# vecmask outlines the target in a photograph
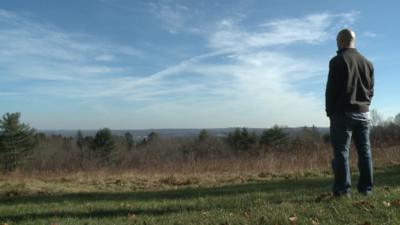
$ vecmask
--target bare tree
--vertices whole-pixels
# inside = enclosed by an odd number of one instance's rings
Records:
[[[383,115],[376,110],[377,109],[372,109],[370,113],[371,121],[372,126],[375,127],[376,127],[382,124],[383,122]]]
[[[398,113],[394,118],[394,123],[399,126],[400,126],[400,113]]]

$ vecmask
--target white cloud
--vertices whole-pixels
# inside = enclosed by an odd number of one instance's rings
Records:
[[[84,66],[83,67],[79,67],[76,71],[81,74],[106,74],[119,73],[124,71],[124,69],[122,68],[117,67],[99,66]]]
[[[33,79],[43,79],[59,81],[50,86],[34,86],[29,89],[34,93],[74,98],[90,102],[97,107],[99,102],[109,98],[115,102],[131,105],[129,112],[135,113],[139,121],[143,121],[140,127],[211,127],[244,126],[261,127],[270,126],[276,123],[297,126],[325,123],[322,100],[312,94],[299,92],[295,84],[324,74],[325,64],[321,65],[304,57],[299,59],[292,55],[288,46],[298,44],[310,44],[321,43],[335,36],[336,29],[352,23],[357,13],[337,14],[325,13],[310,15],[300,18],[269,21],[260,25],[257,31],[250,31],[241,25],[241,20],[223,19],[208,27],[206,31],[199,33],[205,40],[205,46],[210,52],[184,60],[162,70],[151,74],[133,74],[129,77],[125,72],[129,69],[103,65],[101,64],[117,61],[121,55],[140,57],[142,52],[128,46],[121,46],[110,43],[99,43],[84,35],[71,35],[17,16],[0,11],[0,23],[11,24],[13,28],[0,28],[0,59],[1,63],[12,62],[14,74]],[[156,5],[171,32],[176,32],[185,27],[185,17],[188,9],[183,6]],[[27,64],[16,59],[27,57],[32,61]],[[279,53],[272,49],[277,46],[285,46]],[[102,110],[110,110],[110,107],[102,107]]]
[[[363,31],[362,35],[369,38],[376,38],[378,35],[376,33],[368,31],[364,32]]]
[[[15,13],[4,10],[1,10],[0,8],[0,20],[9,19],[14,19],[16,18],[16,14]]]
[[[95,60],[100,61],[111,61],[115,59],[115,56],[110,54],[99,54],[101,55],[97,55],[95,58]]]
[[[246,29],[235,23],[230,20],[224,19],[217,25],[218,30],[209,37],[209,46],[214,49],[231,49],[234,51],[246,50],[250,48],[257,48],[281,45],[288,45],[298,43],[320,43],[325,41],[332,36],[332,31],[335,31],[341,27],[347,26],[353,22],[358,13],[356,12],[352,12],[350,13],[336,14],[324,13],[308,15],[302,18],[270,21],[261,25],[259,30],[255,32],[246,31]]]
[[[0,10],[0,62],[8,68],[11,72],[8,76],[14,75],[36,79],[65,80],[79,80],[87,72],[91,74],[99,73],[100,75],[104,73],[113,73],[123,69],[97,65],[99,61],[110,61],[120,57],[141,57],[142,53],[138,50],[129,46],[123,46],[106,41],[102,41],[84,34],[71,34],[60,31],[56,28],[50,25],[37,23],[29,18],[20,16],[14,13],[3,10]]]
[[[235,126],[240,125],[257,127],[270,126],[275,123],[295,126],[310,125],[314,124],[321,125],[326,123],[323,110],[323,100],[314,94],[301,92],[295,87],[298,82],[325,75],[326,65],[304,58],[297,58],[291,55],[289,48],[281,49],[279,53],[275,52],[269,47],[284,46],[299,44],[319,44],[335,37],[337,30],[352,23],[357,14],[352,12],[343,14],[335,14],[325,13],[310,15],[296,19],[288,19],[272,21],[262,24],[260,30],[251,32],[240,26],[240,22],[229,19],[224,19],[215,24],[215,30],[209,30],[204,33],[212,52],[201,56],[195,60],[189,60],[148,77],[149,82],[147,88],[153,86],[166,91],[161,94],[168,94],[168,86],[157,86],[170,76],[185,76],[193,73],[207,78],[208,83],[202,84],[188,90],[183,90],[180,97],[173,101],[150,104],[138,111],[144,115],[151,115],[162,110],[161,119],[156,119],[160,127],[172,125],[162,121],[174,121],[170,123],[186,120],[189,127],[202,127]],[[189,96],[199,91],[203,91],[205,97],[191,101],[182,96]],[[208,63],[212,61],[219,61],[223,58],[223,63]],[[210,84],[217,83],[216,87]],[[208,99],[208,95],[214,96]],[[207,120],[207,126],[203,122]]]
[[[318,76],[325,75],[326,65],[304,58],[296,58],[290,54],[290,49],[283,49],[279,54],[268,48],[282,45],[286,46],[297,44],[319,44],[329,39],[333,39],[338,29],[350,25],[358,13],[351,12],[344,14],[334,14],[326,13],[310,15],[297,19],[290,19],[271,21],[261,25],[261,30],[251,32],[240,26],[240,22],[228,18],[216,23],[215,30],[207,32],[208,45],[214,52],[206,57],[208,62],[212,58],[225,58],[224,63],[214,64],[199,62],[193,62],[173,72],[182,74],[194,72],[200,75],[209,77],[209,83],[219,82],[217,88],[205,88],[205,92],[217,96],[214,101],[210,99],[197,101],[193,107],[189,101],[184,103],[191,110],[190,114],[180,101],[168,103],[156,104],[148,108],[145,114],[150,113],[158,107],[172,113],[167,115],[170,121],[174,116],[172,112],[180,114],[179,118],[175,117],[176,121],[182,119],[182,115],[188,115],[187,118],[197,118],[192,121],[205,121],[216,126],[238,125],[255,126],[269,126],[275,123],[296,126],[327,123],[323,112],[323,100],[311,93],[303,93],[297,90],[296,83]],[[223,82],[217,77],[224,77]],[[224,101],[220,101],[218,97],[222,97]],[[210,118],[216,119],[210,122]],[[293,115],[293,110],[297,111]],[[201,127],[201,122],[197,126]]]
[[[13,92],[0,92],[0,96],[13,96],[18,95],[21,93]]]
[[[176,34],[182,31],[187,31],[196,32],[198,31],[191,23],[196,16],[198,16],[198,11],[190,9],[186,6],[182,4],[173,3],[169,2],[158,1],[157,3],[149,3],[150,9],[153,15],[160,20],[162,24],[164,29],[171,33]]]
[[[321,99],[312,94],[299,92],[296,88],[296,83],[320,75],[325,75],[325,64],[320,65],[305,58],[298,59],[292,56],[287,49],[279,53],[267,48],[283,44],[288,45],[298,43],[320,43],[335,35],[336,30],[331,29],[332,24],[342,25],[350,20],[338,24],[336,20],[342,20],[338,14],[330,14],[326,13],[308,16],[299,19],[275,21],[264,24],[262,31],[250,33],[231,20],[223,20],[216,25],[216,30],[206,37],[213,51],[209,53],[188,59],[166,69],[142,78],[125,78],[115,82],[111,89],[95,91],[92,96],[119,96],[126,100],[136,102],[145,101],[145,106],[138,109],[137,113],[151,117],[158,123],[158,127],[171,127],[168,121],[180,124],[182,120],[187,121],[188,127],[201,126],[215,127],[222,126],[269,126],[275,123],[296,126],[307,124],[321,124],[325,122],[322,103]],[[195,84],[185,78],[189,76],[205,77],[206,83],[199,82]],[[224,58],[224,63],[209,63],[215,59]],[[175,77],[174,82],[168,82],[171,76]],[[172,99],[160,100],[165,97],[172,97]],[[142,120],[149,122],[150,118]],[[196,93],[203,93],[199,97]]]
[[[172,103],[168,107],[167,103],[162,104],[165,111],[179,113],[179,118],[175,117],[176,122],[182,117],[197,118],[192,121],[198,121],[196,126],[201,127],[202,121],[207,121],[210,126],[236,126],[241,125],[245,126],[260,127],[273,125],[274,123],[296,125],[298,126],[313,123],[321,123],[320,100],[314,96],[310,96],[299,93],[293,87],[294,82],[299,79],[305,79],[307,75],[315,72],[313,67],[308,67],[312,63],[301,60],[295,60],[283,55],[266,53],[265,52],[243,55],[235,55],[232,59],[230,65],[221,66],[215,65],[202,65],[197,71],[204,71],[204,76],[224,76],[225,82],[220,83],[217,89],[211,88],[206,88],[206,92],[221,98],[213,99],[202,99],[194,104],[189,102],[186,110],[181,104]],[[211,123],[204,118],[213,118]],[[215,74],[208,74],[209,71],[216,71]],[[296,109],[296,116],[293,116],[293,109]],[[300,76],[293,81],[293,76]],[[213,83],[213,79],[210,79],[209,83]],[[229,124],[225,123],[230,120]]]

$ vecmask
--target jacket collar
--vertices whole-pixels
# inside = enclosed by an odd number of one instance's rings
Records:
[[[338,54],[346,52],[357,52],[357,49],[355,48],[345,48],[338,50],[337,53]]]

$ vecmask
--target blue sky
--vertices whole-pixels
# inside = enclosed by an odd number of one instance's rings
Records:
[[[397,1],[382,1],[378,2],[330,0],[325,1],[311,0],[298,1],[280,0],[224,0],[220,1],[192,0],[181,1],[165,0],[154,1],[106,0],[34,0],[2,0],[0,5],[0,113],[21,111],[24,121],[39,129],[94,129],[105,127],[116,129],[167,128],[269,127],[275,124],[291,126],[329,126],[324,110],[324,94],[329,59],[336,54],[335,36],[338,31],[345,27],[353,28],[357,35],[357,48],[374,63],[376,75],[376,95],[371,106],[387,117],[393,116],[400,112],[398,84],[399,58],[400,53],[397,41],[400,33],[397,23],[400,19],[397,10],[400,5]]]

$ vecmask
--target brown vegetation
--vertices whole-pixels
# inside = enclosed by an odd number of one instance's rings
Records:
[[[157,137],[150,141],[135,144],[132,148],[127,148],[127,144],[123,137],[114,137],[115,143],[115,148],[110,154],[111,158],[106,165],[103,159],[99,158],[88,144],[80,148],[75,138],[68,138],[60,136],[47,136],[41,135],[37,146],[18,171],[28,174],[33,173],[70,173],[98,171],[128,171],[140,174],[187,174],[210,173],[283,173],[313,171],[330,171],[332,155],[332,149],[326,137],[322,137],[319,133],[312,133],[310,128],[305,128],[298,136],[289,138],[285,142],[278,145],[263,145],[257,142],[238,150],[224,138],[217,137],[195,138],[163,138]],[[391,136],[382,140],[382,135],[377,135],[383,132],[384,127],[374,129],[372,141],[373,156],[376,163],[400,163],[399,136],[395,137]],[[351,153],[351,166],[356,167],[356,157],[353,145]]]
[[[31,154],[18,169],[12,172],[0,174],[1,195],[9,196],[38,194],[45,195],[51,195],[60,192],[83,192],[140,190],[174,188],[180,186],[212,186],[216,185],[289,178],[331,176],[331,168],[332,152],[328,135],[321,135],[312,128],[304,128],[298,135],[277,140],[270,137],[267,142],[265,137],[260,136],[255,143],[253,138],[248,139],[254,144],[249,145],[245,144],[235,145],[236,141],[230,141],[225,138],[210,136],[203,132],[196,138],[161,138],[154,134],[152,138],[138,141],[129,148],[124,137],[113,137],[115,145],[112,149],[108,163],[104,164],[104,160],[93,149],[88,142],[91,138],[85,138],[85,142],[77,144],[77,138],[68,138],[60,136],[53,136],[37,135],[38,144]],[[374,164],[378,168],[390,164],[400,164],[400,147],[398,143],[399,137],[387,137],[391,140],[380,140],[383,136],[378,134],[389,131],[384,126],[373,129],[372,136]],[[356,170],[357,158],[353,145],[350,155],[352,168]],[[255,135],[236,135],[240,142]],[[274,137],[282,137],[281,134]]]
[[[27,153],[13,160],[15,166],[10,171],[5,165],[10,164],[4,156],[0,162],[0,168],[5,168],[4,175],[9,177],[13,174],[29,176],[33,174],[67,174],[86,173],[90,174],[101,173],[119,174],[126,173],[148,175],[159,175],[163,177],[157,180],[161,183],[170,184],[194,183],[191,181],[175,180],[173,176],[178,175],[188,176],[202,174],[260,174],[267,177],[272,174],[318,172],[331,173],[332,150],[329,140],[329,134],[321,134],[316,127],[305,127],[297,133],[289,135],[281,128],[277,126],[266,130],[259,135],[245,128],[237,129],[225,137],[212,136],[205,130],[201,131],[197,137],[167,138],[161,137],[155,132],[150,133],[146,138],[136,139],[129,132],[122,136],[113,136],[110,129],[100,129],[94,137],[90,136],[84,137],[79,130],[76,137],[64,137],[60,135],[46,135],[42,133],[26,133],[27,140],[33,138],[35,143],[31,148],[23,142],[19,143],[14,140],[21,140],[22,133],[16,132],[23,128],[30,129],[28,126],[19,122],[19,114],[10,114],[15,116],[14,121],[5,116],[2,121],[2,130],[0,137],[0,156],[16,155],[20,149]],[[400,163],[400,116],[383,122],[375,111],[373,119],[374,126],[371,133],[371,142],[375,165],[390,163]],[[351,158],[351,166],[355,169],[357,158],[352,145]],[[9,120],[11,125],[7,126]]]

